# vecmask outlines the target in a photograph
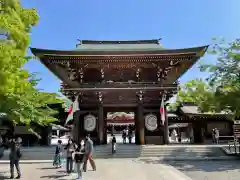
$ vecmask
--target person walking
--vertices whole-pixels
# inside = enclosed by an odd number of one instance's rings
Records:
[[[216,133],[214,128],[213,130],[212,128],[212,143],[215,144],[216,143],[215,134]]]
[[[124,144],[126,144],[127,133],[125,128],[122,132],[123,145]]]
[[[67,174],[71,174],[73,170],[73,153],[75,150],[75,144],[74,144],[72,139],[70,139],[69,138],[68,143],[65,147],[64,149],[66,150],[66,170]]]
[[[128,136],[129,144],[133,143],[132,142],[133,133],[132,129],[129,129]]]
[[[219,144],[219,131],[216,127],[215,129],[215,138],[216,144]]]
[[[6,149],[4,142],[3,144],[3,139],[0,135],[0,160],[4,155],[5,147]]]
[[[81,180],[82,180],[82,172],[81,167],[83,163],[84,153],[85,149],[84,151],[84,147],[80,142],[77,147],[73,154],[74,159],[75,163],[75,168],[78,175],[78,179]]]
[[[58,144],[56,148],[55,153],[53,165],[57,167],[57,168],[61,168],[62,164],[62,160],[61,162],[63,149],[62,145],[62,141],[60,140],[58,140]]]
[[[84,158],[83,171],[86,172],[87,170],[87,165],[88,159],[92,167],[93,171],[96,171],[96,165],[93,159],[93,142],[90,137],[90,135],[88,135],[85,140],[85,147]]]
[[[116,139],[115,135],[113,135],[111,143],[112,143],[112,154],[115,154],[116,152]]]
[[[14,177],[14,166],[15,166],[17,171],[17,175],[16,179],[20,179],[21,178],[21,174],[19,162],[21,157],[22,157],[21,151],[20,150],[21,140],[17,138],[12,138],[14,139],[11,139],[8,146],[10,149],[9,159],[10,161],[10,179],[13,179]]]

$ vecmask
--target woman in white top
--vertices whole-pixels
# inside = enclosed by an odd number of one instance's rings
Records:
[[[80,144],[78,144],[76,149],[73,154],[73,158],[75,162],[75,168],[77,172],[78,176],[78,179],[82,179],[82,172],[81,167],[83,163],[84,153],[84,146],[83,146]]]

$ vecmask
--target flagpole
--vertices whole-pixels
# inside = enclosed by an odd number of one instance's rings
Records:
[[[166,94],[163,94],[162,97],[164,104],[163,102],[164,106],[164,108],[163,106],[164,110],[165,119],[164,126],[164,144],[169,144],[169,131],[168,122],[167,109],[165,103],[166,98]]]

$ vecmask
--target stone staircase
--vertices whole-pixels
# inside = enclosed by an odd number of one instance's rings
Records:
[[[100,148],[96,148],[95,153],[95,157],[98,158],[108,158],[112,157],[117,158],[129,158],[150,157],[158,157],[168,159],[174,159],[195,158],[199,158],[204,157],[202,158],[211,157],[216,157],[225,156],[225,155],[220,147],[216,146],[194,145],[167,145],[163,146],[155,145],[145,145],[141,146],[133,145],[122,145],[122,144],[117,146],[117,151],[115,155],[112,155],[110,145],[101,147]]]
[[[221,157],[226,156],[220,146],[212,145],[142,145],[142,146],[131,144],[133,145],[127,144],[117,144],[117,151],[115,155],[112,155],[111,150],[111,145],[96,146],[94,150],[94,158],[133,158],[156,157],[164,159],[170,159],[175,160],[183,159],[181,160],[192,158],[197,158],[199,159],[204,158]],[[52,160],[55,151],[55,147],[33,147],[31,148],[23,148],[22,151],[23,155],[22,160]],[[7,160],[8,158],[9,151],[5,151],[4,156],[1,160]]]

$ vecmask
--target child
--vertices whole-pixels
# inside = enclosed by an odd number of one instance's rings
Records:
[[[83,162],[84,154],[84,147],[80,144],[79,144],[73,154],[73,158],[75,162],[75,165],[78,176],[78,179],[82,179],[82,173],[81,166]]]
[[[56,148],[54,159],[53,165],[57,167],[57,168],[61,168],[62,164],[61,160],[62,156],[63,147],[62,146],[62,141],[60,140],[58,140],[58,144]]]

